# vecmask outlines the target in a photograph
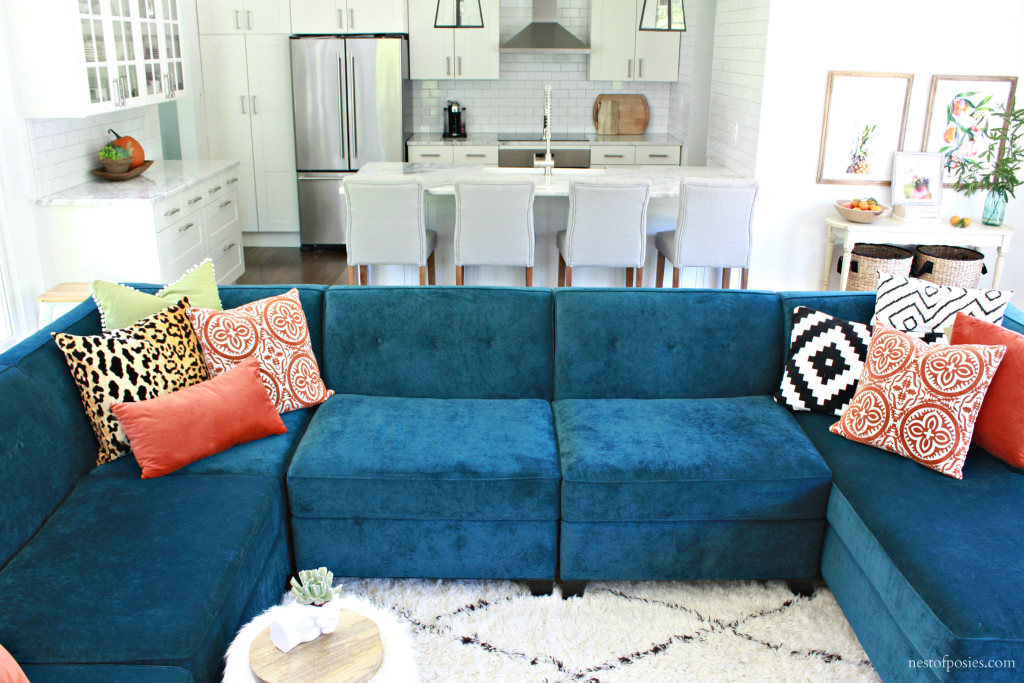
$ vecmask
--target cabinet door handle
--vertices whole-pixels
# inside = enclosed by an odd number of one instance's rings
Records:
[[[485,158],[487,154],[466,154],[467,157],[472,158]]]
[[[221,209],[225,208],[233,203],[233,200],[226,200],[219,205],[220,210]]]
[[[225,185],[231,185],[239,181],[237,177],[233,177],[226,181]]]
[[[190,206],[202,201],[203,198],[200,194],[200,196],[194,197],[187,202]]]
[[[232,242],[222,248],[222,252],[226,252],[236,246],[236,242]]]
[[[338,16],[339,28],[344,29],[344,12],[342,9],[338,9]]]
[[[623,158],[624,156],[625,155],[619,154],[604,154],[602,155],[606,158]]]
[[[627,78],[632,78],[633,70],[632,66],[633,64],[633,60],[629,58],[628,62],[627,71]]]
[[[248,30],[252,31],[254,29],[253,18],[253,10],[246,10],[247,26]]]
[[[638,78],[643,78],[643,58],[638,59]]]
[[[257,102],[257,96],[253,95],[252,98],[252,105],[251,109],[253,116],[258,115]]]
[[[207,191],[211,194],[218,192],[222,189],[222,186],[218,185],[211,188]]]
[[[111,97],[113,98],[115,107],[121,107],[120,94],[120,87],[118,83],[117,79],[111,79],[111,90],[112,88]]]
[[[649,154],[650,159],[651,158],[668,158],[668,154]]]
[[[354,9],[350,8],[349,11],[349,30],[354,30]]]
[[[240,30],[242,29],[240,16],[241,12],[239,9],[234,11],[235,18],[235,22],[236,30]]]
[[[359,154],[358,141],[359,136],[358,127],[358,113],[357,90],[356,63],[355,58],[351,57],[351,75],[352,97],[352,139],[353,155],[358,158]]]
[[[194,227],[195,223],[187,223],[178,229],[179,233],[183,233]]]
[[[130,94],[129,89],[128,76],[123,76],[119,79],[122,83],[122,99],[126,107],[127,105],[127,99]]]
[[[164,217],[169,217],[174,215],[178,213],[180,213],[181,209],[179,208],[175,208],[171,210],[164,213]]]
[[[457,75],[461,76],[463,72],[462,69],[462,57],[458,55],[457,60]]]
[[[245,95],[241,95],[241,113],[244,115],[248,114],[247,113],[246,106],[246,102],[247,98]]]
[[[446,75],[450,76],[452,72],[451,71],[451,57],[446,57]]]
[[[439,158],[441,155],[438,153],[421,153],[420,156],[426,158],[430,157],[432,158],[434,157]]]

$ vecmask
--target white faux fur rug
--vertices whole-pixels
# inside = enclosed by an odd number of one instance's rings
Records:
[[[880,681],[829,590],[821,585],[811,597],[794,596],[783,582],[597,582],[589,584],[584,597],[562,600],[557,588],[553,596],[532,597],[524,585],[510,582],[341,579],[346,594],[360,596],[396,614],[413,629],[420,680],[426,683],[672,683],[688,681]]]

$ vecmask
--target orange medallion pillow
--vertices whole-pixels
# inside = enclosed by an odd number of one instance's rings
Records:
[[[141,468],[143,479],[163,476],[205,457],[216,454],[233,446],[287,431],[261,380],[258,360],[251,358],[211,380],[149,400],[114,404],[110,407],[128,438],[131,449]]]
[[[963,314],[957,314],[954,324],[951,343],[955,345],[970,344],[999,344],[1008,347],[1005,355],[987,393],[975,426],[973,442],[1016,468],[1024,468],[1024,336],[1006,328]]]
[[[277,410],[281,413],[317,405],[333,394],[324,384],[311,345],[308,326],[296,288],[284,294],[260,300],[226,311],[190,308],[187,313],[197,335],[210,375],[215,376],[237,365],[246,358],[255,357],[259,362],[262,380]]]
[[[875,325],[864,368],[856,393],[839,421],[830,430],[848,439],[896,453],[949,476],[961,479],[963,463],[971,443],[972,432],[986,392],[1006,351],[1006,346],[965,345],[957,346],[931,346],[884,324]]]

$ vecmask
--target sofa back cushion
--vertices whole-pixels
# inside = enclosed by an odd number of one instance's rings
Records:
[[[97,443],[85,414],[77,389],[61,352],[50,336],[51,331],[82,335],[100,333],[100,318],[93,302],[89,299],[43,330],[29,337],[0,356],[0,507],[0,568],[4,565],[35,532],[61,502],[81,475],[88,471],[95,463]]]
[[[326,294],[324,331],[325,359],[322,365],[326,385],[336,393],[404,397],[459,398],[552,398],[553,319],[551,290],[539,288],[423,287],[331,287]]]
[[[584,398],[713,398],[772,394],[777,389],[782,373],[782,322],[778,293],[759,291],[576,289],[556,290],[555,399]]]

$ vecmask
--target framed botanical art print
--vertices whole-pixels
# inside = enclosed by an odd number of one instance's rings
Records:
[[[819,154],[817,183],[865,184],[888,185],[891,181],[893,154],[902,149],[913,80],[913,74],[829,71]]]
[[[937,75],[932,78],[921,151],[941,153],[948,184],[952,183],[959,168],[966,164],[980,165],[982,155],[991,144],[990,131],[1005,125],[1005,120],[993,114],[1005,112],[1013,101],[1017,78],[1010,76],[963,76]],[[997,151],[996,160],[1002,156],[1002,148]]]
[[[894,156],[892,179],[892,205],[923,206],[940,206],[943,180],[943,157],[940,153],[896,152]]]

